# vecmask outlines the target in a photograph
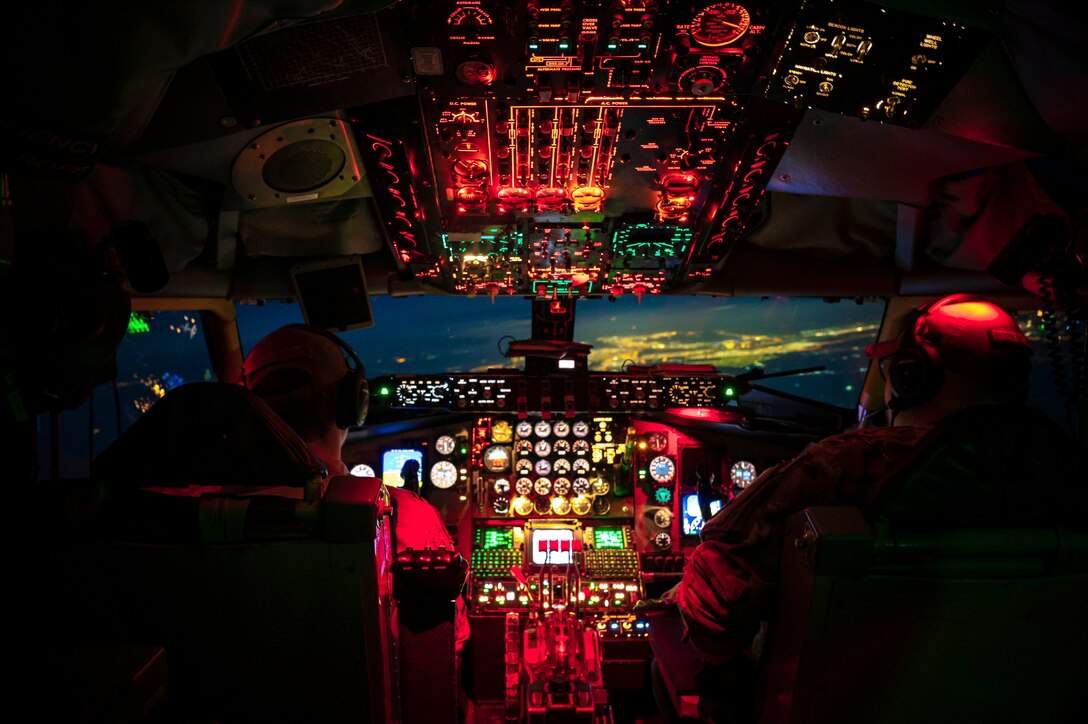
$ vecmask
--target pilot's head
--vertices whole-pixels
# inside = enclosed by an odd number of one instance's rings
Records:
[[[347,428],[361,424],[365,417],[367,404],[367,387],[365,369],[355,352],[336,336],[320,328],[301,324],[293,324],[281,328],[264,337],[250,352],[243,364],[243,383],[260,397],[302,437],[311,442],[336,431],[345,437]]]
[[[956,409],[977,404],[1023,404],[1027,398],[1032,348],[1014,319],[997,305],[971,295],[956,293],[923,306],[908,316],[899,337],[869,346],[865,354],[878,361],[885,383],[885,399],[889,409],[904,423],[930,423]]]

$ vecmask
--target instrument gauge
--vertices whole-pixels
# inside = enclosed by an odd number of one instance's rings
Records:
[[[522,421],[517,424],[515,429],[517,436],[521,438],[527,438],[531,436],[533,429],[533,427],[531,423],[527,421]]]
[[[588,514],[592,508],[593,498],[583,495],[576,495],[571,501],[573,511],[576,515],[583,516]]]
[[[374,470],[369,464],[357,464],[351,468],[350,473],[351,475],[359,477],[377,477]]]
[[[493,485],[493,489],[496,494],[501,496],[509,493],[511,486],[509,480],[505,478],[499,478],[494,481]]]
[[[447,489],[452,487],[457,483],[458,477],[458,472],[456,467],[452,462],[446,461],[439,461],[432,466],[429,475],[430,482],[435,488],[442,489]]]
[[[546,437],[551,434],[552,430],[551,424],[545,420],[541,420],[536,423],[534,430],[536,436],[542,438]]]
[[[572,506],[570,500],[564,496],[557,495],[551,498],[551,510],[555,515],[564,516],[569,515]]]
[[[597,497],[593,499],[592,506],[592,510],[595,515],[606,515],[610,510],[611,504],[608,498],[602,497]]]
[[[571,430],[570,425],[564,421],[558,421],[553,425],[552,431],[555,436],[562,438],[567,436]]]
[[[533,450],[533,446],[531,442],[532,441],[521,439],[514,444],[514,449],[518,456],[526,456],[531,454]]]
[[[449,435],[442,435],[435,440],[434,447],[435,451],[442,455],[449,455],[453,453],[456,448],[456,441],[454,437]]]
[[[500,515],[507,515],[510,509],[510,502],[508,498],[500,496],[493,499],[491,505],[494,512]]]
[[[590,443],[585,440],[575,440],[572,446],[572,450],[576,456],[585,456],[589,454],[590,450]]]
[[[610,489],[609,483],[602,478],[598,477],[592,483],[592,491],[595,496],[606,496]]]
[[[527,459],[519,459],[515,464],[514,468],[517,475],[522,476],[526,476],[531,474],[533,470],[533,463]]]
[[[572,427],[572,432],[575,437],[580,438],[586,437],[589,433],[589,425],[584,421],[576,421]]]
[[[717,3],[707,7],[697,14],[692,22],[690,31],[692,39],[701,46],[714,48],[722,47],[735,42],[748,30],[750,23],[750,15],[747,9],[737,3]]]
[[[746,488],[757,478],[757,472],[755,467],[752,463],[745,461],[738,461],[731,467],[730,474],[730,479],[734,486],[741,488]]]
[[[548,478],[542,477],[536,480],[533,485],[534,490],[538,495],[547,496],[552,490],[551,482]]]
[[[545,457],[551,454],[552,450],[551,444],[546,440],[538,440],[534,446],[534,451],[538,457]]]
[[[500,419],[494,422],[491,432],[491,438],[493,442],[500,443],[509,443],[513,437],[513,428],[509,421]]]
[[[658,456],[651,460],[649,467],[649,472],[654,481],[661,483],[669,483],[674,479],[676,471],[675,464],[672,459],[666,456]]]
[[[564,477],[559,477],[555,479],[552,487],[555,494],[560,495],[567,495],[571,489],[571,483],[569,479]]]
[[[654,545],[659,549],[669,549],[672,544],[672,537],[668,532],[662,531],[653,536]]]
[[[655,525],[661,528],[669,528],[673,520],[673,515],[671,511],[667,509],[659,509],[654,514],[653,518]]]
[[[590,470],[590,462],[583,458],[573,460],[572,467],[573,472],[578,475],[587,475]]]
[[[483,455],[482,462],[484,469],[489,472],[501,473],[509,471],[511,456],[509,448],[501,445],[494,445],[485,450]]]
[[[527,477],[520,477],[515,483],[515,490],[519,495],[526,496],[532,492],[533,488],[533,480]]]
[[[534,465],[534,470],[537,475],[544,476],[549,475],[552,471],[552,464],[546,459],[538,459]]]
[[[558,455],[565,455],[570,451],[571,447],[570,443],[565,440],[561,439],[556,441],[553,446],[553,451]]]
[[[575,493],[579,495],[585,495],[590,493],[591,489],[591,485],[588,479],[584,477],[578,477],[573,481],[572,486]]]
[[[657,487],[654,491],[654,502],[664,505],[668,505],[672,503],[673,497],[673,490],[669,487]]]
[[[647,443],[651,450],[655,452],[662,452],[666,450],[668,446],[668,437],[664,433],[658,432],[654,432],[649,435],[647,439]]]
[[[519,516],[529,516],[533,511],[533,503],[531,499],[523,496],[519,496],[511,503],[515,514]]]
[[[567,475],[571,470],[571,462],[565,459],[557,459],[552,466],[553,471],[558,475]]]
[[[546,515],[550,510],[551,506],[551,502],[549,497],[545,495],[538,495],[533,502],[533,508],[538,515]]]

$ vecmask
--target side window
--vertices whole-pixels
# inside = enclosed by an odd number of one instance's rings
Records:
[[[117,373],[115,378],[96,387],[92,396],[77,409],[64,411],[60,414],[59,455],[53,458],[53,428],[49,415],[39,415],[37,428],[39,459],[39,478],[60,477],[81,477],[89,474],[90,462],[169,390],[186,383],[215,380],[198,311],[191,311],[132,312],[128,330],[116,353]]]

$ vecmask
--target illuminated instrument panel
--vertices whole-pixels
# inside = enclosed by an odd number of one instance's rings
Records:
[[[653,412],[682,408],[703,408],[724,411],[735,408],[737,397],[750,387],[742,380],[712,371],[683,372],[680,366],[664,366],[623,373],[593,373],[578,375],[531,375],[516,371],[473,374],[417,375],[382,378],[379,386],[389,392],[379,403],[402,409],[439,409],[454,412],[459,411],[526,414],[531,411],[566,417],[568,425],[576,411],[605,412]],[[733,422],[743,423],[743,415],[736,411]]]
[[[452,293],[525,296],[654,294],[696,285],[720,264],[757,219],[756,208],[807,108],[826,110],[889,123],[917,125],[926,119],[981,49],[983,34],[958,24],[853,0],[731,2],[662,0],[536,0],[514,3],[497,0],[447,0],[397,4],[411,71],[403,80],[416,91],[410,99],[362,109],[353,120],[378,205],[397,254],[418,279]]]

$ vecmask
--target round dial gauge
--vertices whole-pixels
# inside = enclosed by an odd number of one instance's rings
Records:
[[[351,475],[361,477],[376,477],[374,469],[370,465],[364,464],[358,464],[353,466],[350,471]]]
[[[589,425],[584,421],[576,421],[572,427],[572,431],[575,437],[580,438],[586,437],[589,433]]]
[[[592,491],[595,496],[606,496],[610,488],[609,483],[602,478],[596,478],[592,483]]]
[[[595,515],[605,515],[609,512],[611,504],[608,498],[602,497],[593,498],[592,506],[592,510]]]
[[[534,469],[536,474],[542,476],[551,474],[552,468],[551,463],[546,459],[540,459],[535,462]]]
[[[550,511],[551,505],[550,498],[545,495],[541,495],[536,497],[533,503],[533,507],[536,513],[540,515],[546,514]]]
[[[672,541],[672,536],[667,532],[663,531],[658,533],[654,537],[654,545],[660,549],[667,549],[671,547]]]
[[[531,441],[522,439],[517,441],[514,446],[515,452],[520,456],[525,456],[531,454],[533,450],[533,446]]]
[[[538,456],[543,457],[548,456],[552,450],[551,444],[546,440],[538,440],[534,446],[534,451]]]
[[[738,461],[731,467],[730,474],[730,478],[733,485],[741,488],[745,488],[753,482],[757,476],[757,472],[755,467],[752,463],[745,461]]]
[[[572,486],[575,493],[581,495],[585,495],[591,492],[591,485],[587,478],[583,477],[578,477],[573,481]]]
[[[658,432],[652,432],[647,439],[647,443],[651,450],[655,452],[663,452],[668,446],[668,437],[664,433]]]
[[[557,495],[551,499],[551,509],[554,514],[562,516],[569,515],[572,506],[570,500],[566,497]]]
[[[660,483],[667,483],[672,481],[675,476],[675,464],[671,458],[664,456],[659,456],[650,461],[649,468],[649,473],[654,480]]]
[[[551,424],[546,421],[542,420],[537,422],[534,428],[534,431],[537,437],[546,437],[551,434],[552,428]]]
[[[494,492],[498,495],[506,495],[509,493],[511,485],[508,479],[504,478],[494,480],[493,487]]]
[[[583,458],[573,460],[572,469],[575,474],[582,475],[588,474],[590,470],[590,465],[589,461]]]
[[[541,477],[536,480],[533,485],[533,488],[536,493],[540,495],[548,495],[551,491],[552,488],[550,480],[547,478]]]
[[[655,525],[661,528],[670,528],[673,518],[672,512],[666,509],[659,509],[654,514],[653,518]]]
[[[696,15],[691,25],[691,37],[697,43],[706,47],[723,47],[736,41],[748,30],[750,23],[750,15],[747,9],[737,3],[717,3],[706,8]]]
[[[571,502],[573,511],[576,515],[583,516],[588,514],[592,508],[593,498],[583,495],[578,495],[573,498]]]
[[[565,440],[561,439],[556,441],[553,446],[553,450],[556,454],[561,455],[567,454],[570,450],[571,446],[569,442]]]
[[[493,445],[484,452],[482,461],[484,469],[489,472],[506,472],[510,466],[510,448],[499,445]]]
[[[572,444],[572,449],[575,455],[582,456],[588,455],[590,451],[590,443],[585,440],[577,440]]]
[[[517,424],[515,429],[517,436],[521,438],[527,438],[531,436],[533,429],[533,427],[531,423],[527,421],[522,421]]]
[[[449,455],[453,453],[456,447],[456,441],[454,437],[449,435],[442,435],[435,440],[434,448],[440,455]]]
[[[659,487],[654,490],[654,501],[663,505],[667,505],[671,503],[673,499],[673,493],[671,488],[667,487]]]
[[[570,425],[564,421],[557,421],[554,425],[552,431],[555,436],[562,438],[567,436],[570,432]]]
[[[513,437],[513,429],[511,423],[506,420],[498,420],[492,425],[491,437],[493,442],[500,443],[507,443],[511,441]]]
[[[517,479],[515,483],[515,489],[518,494],[523,496],[528,495],[533,491],[533,483],[532,479],[525,477]]]
[[[433,486],[440,489],[447,489],[452,487],[457,483],[458,473],[456,466],[452,463],[448,461],[439,461],[433,465],[428,476]]]
[[[557,459],[552,467],[553,471],[558,475],[565,475],[569,473],[571,469],[571,462],[565,459]]]
[[[494,512],[500,515],[505,515],[509,512],[510,504],[508,498],[500,496],[493,499],[491,504]]]
[[[531,474],[533,469],[533,465],[531,461],[527,459],[519,459],[515,464],[515,473],[520,476],[523,476]]]
[[[564,477],[557,477],[553,484],[553,491],[558,495],[567,495],[571,489],[571,483],[569,479]]]
[[[516,497],[512,503],[513,509],[515,514],[521,516],[529,516],[533,511],[533,503],[531,499],[527,497]]]

